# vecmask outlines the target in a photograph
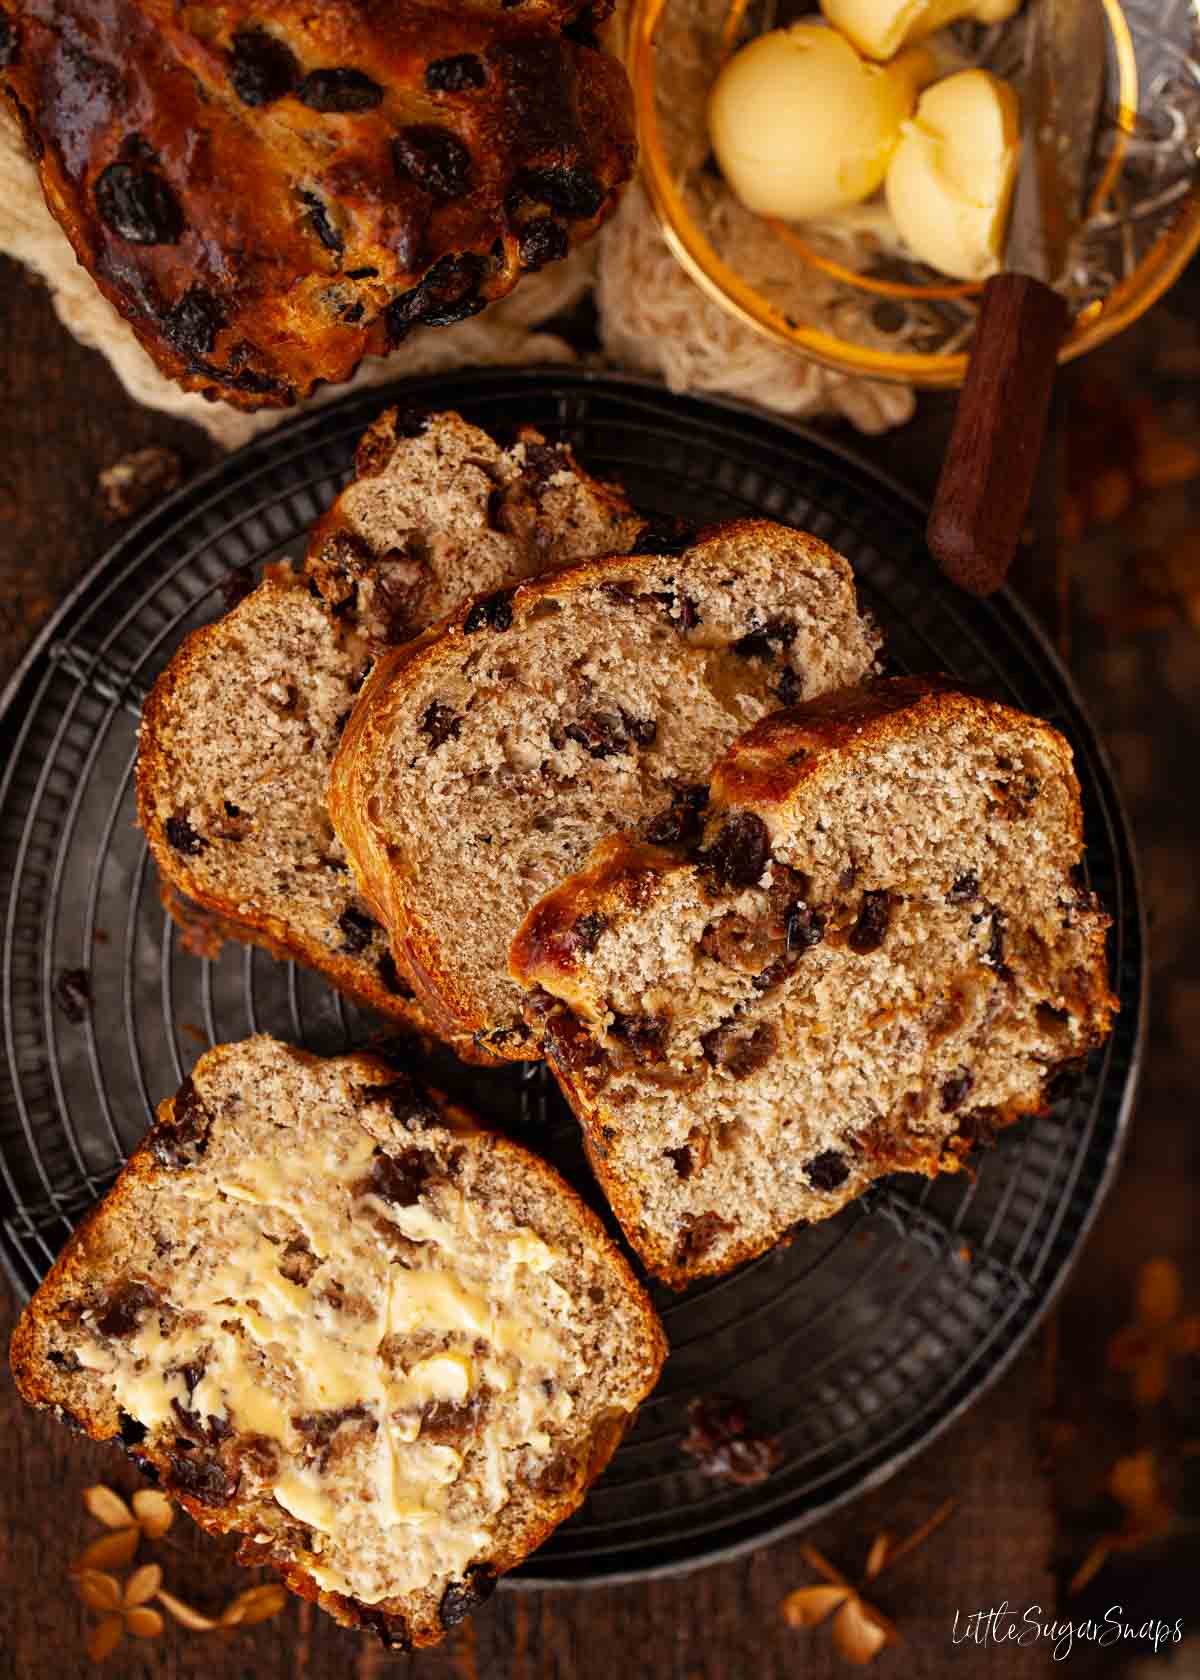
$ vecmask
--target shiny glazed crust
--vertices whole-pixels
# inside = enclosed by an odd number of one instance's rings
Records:
[[[348,379],[364,355],[385,353],[417,325],[449,325],[511,291],[523,272],[557,259],[597,230],[631,172],[636,151],[628,85],[618,60],[561,33],[582,8],[547,0],[457,6],[412,0],[330,0],[306,9],[289,0],[174,5],[168,0],[4,0],[0,10],[0,83],[37,163],[46,200],[84,265],[163,371],[183,386],[247,409],[289,406],[322,383]]]
[[[73,1378],[46,1356],[70,1320],[70,1305],[114,1268],[113,1243],[105,1238],[137,1215],[149,1192],[176,1172],[156,1158],[155,1145],[169,1145],[179,1122],[176,1106],[193,1081],[160,1105],[155,1126],[131,1156],[111,1190],[76,1229],[19,1320],[10,1345],[11,1366],[19,1391],[28,1404],[53,1411],[62,1421],[93,1439],[121,1445],[120,1416],[112,1396],[97,1394],[91,1404],[66,1403]],[[643,1400],[654,1386],[666,1354],[666,1340],[650,1301],[599,1220],[545,1162],[506,1139],[474,1128],[472,1118],[433,1091],[426,1091],[460,1148],[490,1153],[525,1190],[557,1204],[559,1217],[568,1216],[583,1242],[613,1278],[627,1316],[628,1334],[645,1349]],[[375,1632],[392,1649],[435,1645],[471,1605],[457,1606],[453,1620],[421,1604],[382,1614],[380,1608],[322,1588],[304,1567],[266,1556],[250,1534],[245,1536],[237,1560],[250,1567],[271,1566],[293,1593],[316,1603],[342,1625]],[[616,1449],[636,1412],[615,1408],[596,1417],[580,1474],[564,1489],[527,1498],[518,1531],[497,1542],[497,1550],[480,1561],[487,1583],[475,1602],[485,1599],[495,1578],[525,1559],[579,1504]],[[126,1445],[129,1456],[210,1534],[244,1533],[237,1498],[224,1507],[204,1503],[171,1484],[171,1469],[156,1452],[144,1453]],[[396,1078],[395,1066],[365,1053],[328,1063],[380,1084]],[[207,1065],[236,1063],[244,1046],[233,1044],[211,1049],[192,1072],[202,1076]],[[284,1053],[300,1064],[319,1065],[321,1059],[291,1048]]]

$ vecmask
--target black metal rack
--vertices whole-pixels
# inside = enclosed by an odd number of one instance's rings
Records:
[[[699,519],[759,513],[813,530],[852,560],[863,600],[883,623],[896,670],[946,670],[1055,723],[1072,742],[1084,791],[1090,880],[1113,915],[1112,972],[1122,1008],[1115,1031],[1072,1098],[1004,1135],[973,1177],[887,1180],[857,1205],[732,1275],[677,1295],[655,1288],[673,1349],[660,1386],[588,1502],[511,1581],[516,1585],[617,1580],[697,1566],[797,1527],[888,1475],[958,1414],[1009,1361],[1059,1286],[1113,1172],[1132,1095],[1144,1022],[1143,932],[1134,857],[1113,780],[1067,675],[1019,604],[1005,593],[981,603],[950,589],[928,562],[917,505],[869,468],[814,434],[730,405],[672,397],[652,384],[555,370],[441,376],[351,398],[269,435],[187,486],[130,531],[81,583],[45,630],[0,701],[0,914],[3,918],[0,970],[0,1254],[18,1289],[27,1293],[203,1047],[263,1030],[327,1053],[365,1042],[379,1027],[309,972],[231,944],[212,962],[188,955],[159,900],[156,874],[134,820],[133,776],[139,703],[185,632],[221,612],[221,583],[232,569],[300,552],[308,528],[347,477],[360,431],[388,400],[454,408],[498,433],[524,420],[570,440],[592,471],[620,479],[644,510]],[[723,1488],[703,1479],[677,1450],[690,1396],[732,1387],[749,1403],[757,1426],[781,1435],[785,1462],[758,1488]],[[596,1200],[569,1115],[540,1067],[463,1077],[477,1105],[535,1143]],[[54,1000],[57,975],[82,966],[91,973],[91,1011],[74,1022]]]

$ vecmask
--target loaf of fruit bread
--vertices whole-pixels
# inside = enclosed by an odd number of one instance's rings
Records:
[[[635,828],[674,798],[683,821],[692,786],[707,778],[714,758],[746,727],[784,700],[809,696],[862,677],[874,663],[878,635],[858,610],[850,566],[816,538],[763,520],[712,527],[678,551],[607,557],[476,598],[410,645],[377,662],[341,739],[329,786],[329,811],[366,901],[390,933],[398,967],[409,974],[421,1003],[448,1036],[473,1034],[482,1051],[516,1060],[540,1055],[521,1014],[522,994],[508,973],[508,948],[526,911],[549,887],[581,865],[594,842],[615,828]]]
[[[137,777],[139,818],[162,875],[172,888],[245,939],[309,964],[366,1007],[428,1026],[380,928],[358,895],[326,808],[326,785],[336,743],[375,651],[414,634],[480,581],[486,588],[589,553],[627,547],[642,526],[619,492],[586,476],[566,448],[550,446],[530,429],[508,450],[452,412],[423,419],[392,410],[382,415],[361,440],[354,479],[316,528],[302,574],[280,564],[223,617],[190,635],[161,674],[143,711]]]
[[[695,800],[705,814],[673,849],[613,837],[532,909],[512,946],[512,974],[529,990],[527,1015],[582,1126],[592,1164],[632,1244],[650,1269],[674,1285],[729,1269],[801,1225],[828,1217],[887,1172],[950,1170],[997,1129],[1045,1104],[1055,1073],[1104,1039],[1115,1004],[1106,981],[1105,916],[1078,877],[1083,848],[1080,796],[1068,743],[1049,725],[934,679],[883,679],[764,719],[733,744]]]
[[[324,1061],[261,1036],[205,1053],[103,1200],[76,1232],[21,1318],[12,1341],[12,1365],[24,1399],[53,1410],[93,1438],[118,1440],[206,1530],[243,1535],[239,1560],[276,1569],[288,1586],[346,1624],[376,1630],[395,1648],[433,1644],[579,1504],[659,1374],[665,1343],[653,1308],[599,1222],[546,1164],[510,1142],[476,1129],[468,1117],[402,1069],[364,1054]]]
[[[621,64],[594,46],[594,25],[609,7],[550,0],[457,4],[444,0],[326,0],[308,7],[289,0],[212,0],[204,5],[151,0],[0,0],[0,87],[23,129],[47,202],[84,266],[163,371],[185,387],[248,409],[289,405],[324,383],[347,379],[365,354],[385,353],[418,325],[446,325],[471,315],[595,231],[611,209],[636,157],[629,87]]]

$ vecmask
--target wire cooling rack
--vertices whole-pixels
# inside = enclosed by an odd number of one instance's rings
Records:
[[[262,1030],[327,1053],[365,1043],[380,1027],[308,971],[232,944],[209,962],[183,951],[133,815],[138,706],[184,634],[222,611],[221,584],[231,570],[301,553],[308,527],[348,477],[357,436],[387,401],[450,407],[501,435],[523,421],[570,441],[593,472],[620,479],[644,511],[700,519],[759,513],[812,530],[852,560],[864,603],[882,620],[895,670],[947,670],[1055,723],[1072,742],[1084,793],[1090,882],[1112,913],[1111,966],[1122,1013],[1075,1094],[1002,1136],[974,1176],[888,1180],[846,1211],[727,1278],[703,1282],[680,1296],[655,1288],[672,1347],[661,1384],[585,1506],[511,1579],[515,1585],[618,1580],[679,1570],[763,1543],[883,1479],[950,1422],[1008,1363],[1059,1286],[1112,1176],[1131,1099],[1143,1027],[1143,930],[1131,844],[1109,770],[1066,673],[1014,598],[971,599],[949,588],[925,553],[920,509],[866,466],[813,434],[729,405],[675,398],[646,383],[555,371],[464,373],[362,394],[269,435],[187,486],[129,532],[81,583],[40,638],[0,701],[0,915],[4,916],[0,965],[0,1252],[17,1289],[28,1292],[204,1047]],[[748,1404],[755,1428],[779,1435],[784,1462],[762,1485],[737,1488],[707,1481],[678,1450],[691,1396],[733,1390]],[[477,1107],[540,1147],[596,1201],[571,1119],[542,1069],[464,1074]],[[73,1008],[61,976],[84,967],[90,976],[91,1007]]]

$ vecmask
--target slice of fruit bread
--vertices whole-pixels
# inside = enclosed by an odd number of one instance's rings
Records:
[[[19,1391],[97,1439],[117,1439],[206,1530],[242,1535],[241,1561],[275,1568],[288,1586],[346,1624],[376,1630],[394,1647],[433,1644],[579,1504],[658,1375],[666,1345],[653,1308],[598,1220],[547,1164],[510,1142],[476,1128],[467,1115],[403,1070],[366,1054],[324,1061],[261,1036],[205,1053],[107,1195],[72,1238],[19,1321],[11,1349]]]
[[[615,837],[532,908],[512,947],[512,974],[528,990],[527,1017],[581,1123],[590,1159],[631,1243],[650,1269],[673,1284],[730,1269],[802,1224],[829,1217],[886,1172],[950,1170],[999,1127],[1044,1105],[1055,1072],[1104,1039],[1115,1004],[1107,983],[1104,913],[1078,882],[1083,843],[1080,797],[1068,743],[1049,725],[931,678],[884,680],[769,716],[733,744],[696,800],[682,843],[665,849]]]

